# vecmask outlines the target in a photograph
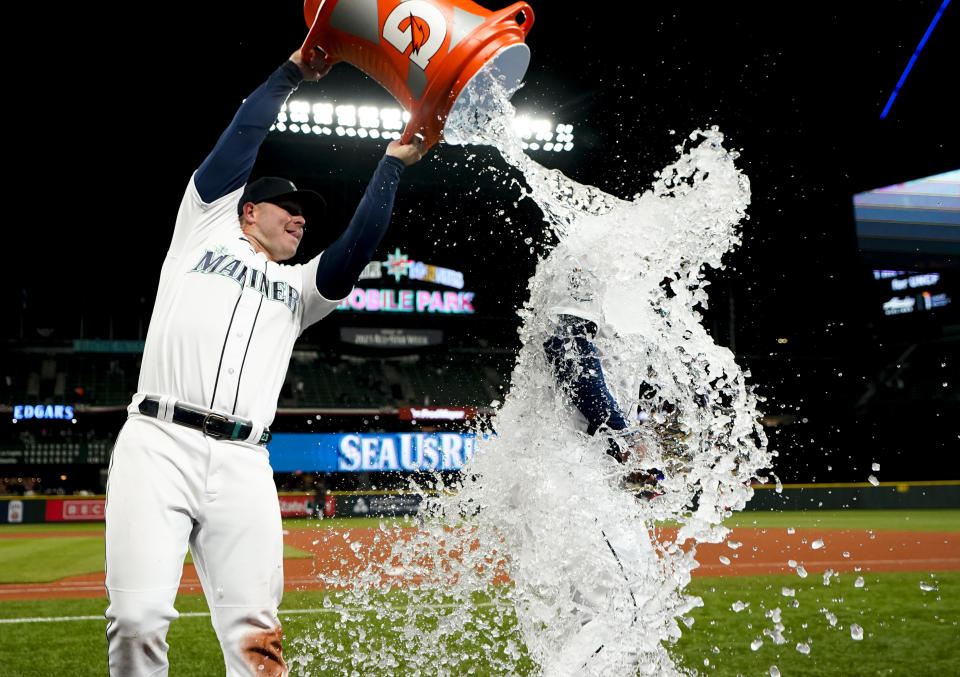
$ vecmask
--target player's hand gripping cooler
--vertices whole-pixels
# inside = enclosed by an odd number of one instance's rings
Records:
[[[330,62],[345,61],[359,68],[387,89],[411,116],[400,140],[408,144],[416,134],[422,135],[426,149],[441,140],[459,144],[458,138],[443,135],[446,118],[460,106],[478,106],[477,100],[459,96],[480,73],[494,75],[506,91],[513,92],[521,83],[530,60],[530,50],[523,40],[535,21],[532,9],[524,2],[517,2],[494,13],[468,0],[306,0],[303,14],[310,30],[300,52],[306,61],[317,48],[324,52]]]

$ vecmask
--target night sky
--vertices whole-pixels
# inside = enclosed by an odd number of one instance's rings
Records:
[[[948,101],[956,87],[960,26],[954,5],[945,11],[886,120],[879,120],[882,108],[940,2],[845,3],[841,11],[826,3],[803,3],[760,12],[743,3],[652,3],[634,12],[620,8],[601,11],[555,9],[556,3],[533,3],[536,19],[527,41],[533,54],[525,88],[514,98],[519,109],[545,112],[576,127],[574,152],[533,156],[574,178],[625,197],[647,188],[658,170],[676,158],[675,145],[694,129],[718,124],[752,182],[753,198],[743,249],[729,260],[738,268],[738,281],[763,296],[762,288],[807,289],[822,275],[842,275],[856,260],[850,205],[851,193],[955,168],[960,164],[956,104]],[[118,278],[110,257],[145,257],[121,287],[153,289],[157,265],[186,180],[211,147],[242,98],[302,42],[306,29],[299,2],[269,3],[165,3],[147,26],[133,22],[120,32],[85,9],[58,18],[50,33],[70,29],[69,51],[48,50],[18,74],[30,82],[22,125],[9,129],[22,184],[31,196],[28,219],[47,227],[13,229],[42,260],[64,264],[83,254],[83,284],[109,284]],[[342,172],[365,178],[380,151],[372,142],[335,148],[319,143],[289,151],[271,137],[260,158],[314,180],[316,189]],[[489,190],[488,201],[517,194],[497,194],[493,181],[455,168],[461,149],[437,146],[429,159],[408,172],[404,182],[435,186],[430,205],[419,205],[421,213],[447,213],[471,189]],[[300,87],[311,96],[392,103],[386,91],[351,65],[341,64],[322,83]],[[13,263],[26,284],[39,283],[50,268]],[[481,148],[479,165],[498,162],[493,153]],[[808,309],[796,308],[789,314],[801,321]],[[446,228],[449,239],[459,239],[455,228]],[[37,87],[38,71],[50,79]]]
[[[735,348],[769,397],[801,416],[843,411],[813,433],[818,449],[840,436],[869,373],[883,365],[882,344],[903,339],[878,326],[863,302],[865,278],[856,247],[850,196],[857,192],[960,167],[956,96],[960,49],[960,9],[948,6],[885,121],[879,114],[941,2],[930,0],[839,3],[583,3],[531,2],[537,19],[527,39],[533,55],[525,86],[513,100],[519,109],[544,112],[575,127],[575,150],[532,157],[577,179],[626,198],[649,187],[655,172],[677,158],[674,146],[695,129],[717,124],[751,180],[753,198],[741,249],[727,257],[728,270],[711,275],[713,307],[706,318],[718,341]],[[43,31],[50,46],[23,52],[12,84],[23,112],[8,134],[27,199],[16,202],[2,306],[10,319],[21,316],[25,294],[31,320],[49,324],[84,309],[129,308],[132,314],[148,312],[179,199],[189,175],[207,153],[243,98],[299,45],[307,32],[299,2],[227,3],[170,3],[150,6],[150,21],[133,12],[118,24],[89,6],[68,9]],[[523,238],[544,239],[536,210],[526,202],[514,207],[518,189],[502,185],[506,165],[487,148],[466,165],[464,150],[438,145],[426,160],[405,172],[393,226],[383,248],[417,245],[424,260],[463,269],[495,299],[487,310],[510,319],[534,265]],[[273,135],[265,145],[255,174],[285,168],[302,185],[326,192],[334,215],[349,215],[382,148],[373,143],[337,145],[306,139],[296,144]],[[322,82],[300,87],[312,96],[390,105],[392,99],[376,83],[348,64],[341,64]],[[495,221],[494,210],[505,208],[510,224]],[[499,173],[477,171],[489,164],[503,169]],[[11,321],[3,336],[17,336]]]

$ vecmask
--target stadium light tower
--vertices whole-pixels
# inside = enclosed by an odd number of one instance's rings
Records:
[[[297,134],[321,137],[353,138],[361,140],[399,139],[404,125],[410,118],[410,114],[398,107],[384,107],[329,101],[312,101],[299,99],[290,101],[284,105],[270,130],[288,134]],[[555,152],[571,151],[574,147],[573,125],[566,123],[556,124],[547,117],[522,114],[515,117],[513,125],[524,150]]]

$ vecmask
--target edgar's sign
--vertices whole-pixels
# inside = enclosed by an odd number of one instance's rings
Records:
[[[382,33],[384,39],[402,54],[412,45],[410,60],[420,68],[425,71],[431,60],[440,48],[445,38],[447,30],[446,19],[440,10],[432,4],[423,0],[409,0],[399,4],[388,16],[384,24]]]

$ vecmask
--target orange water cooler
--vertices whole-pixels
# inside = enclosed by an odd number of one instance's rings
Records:
[[[428,147],[442,139],[444,123],[456,105],[469,105],[460,94],[480,71],[494,74],[508,92],[514,91],[523,80],[530,58],[530,51],[524,40],[534,21],[533,11],[525,2],[517,2],[494,13],[468,0],[306,0],[304,8],[305,19],[310,29],[301,51],[306,60],[314,48],[320,48],[332,62],[345,61],[361,69],[390,92],[411,116],[401,138],[407,144],[416,133],[422,135]]]

